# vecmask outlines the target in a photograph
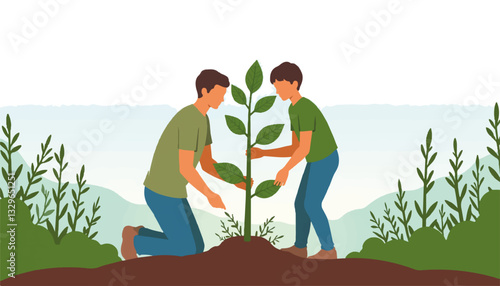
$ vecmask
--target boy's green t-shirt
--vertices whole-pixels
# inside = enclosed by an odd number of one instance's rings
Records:
[[[306,158],[306,162],[314,162],[325,158],[337,149],[338,147],[328,124],[328,123],[319,109],[313,102],[303,96],[295,105],[290,104],[289,113],[291,124],[291,130],[295,132],[300,142],[300,131],[313,131],[310,151]]]
[[[164,130],[160,138],[154,153],[150,169],[145,179],[144,184],[146,187],[159,194],[175,198],[187,198],[186,186],[188,182],[180,173],[179,164],[179,149],[194,151],[194,157],[193,166],[196,167],[200,160],[204,146],[212,144],[209,119],[208,116],[204,116],[194,105],[189,105],[178,112],[172,119]]]

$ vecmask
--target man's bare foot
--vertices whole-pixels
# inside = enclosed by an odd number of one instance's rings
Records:
[[[135,258],[137,258],[137,254],[134,245],[134,238],[137,234],[137,233],[134,227],[130,226],[125,226],[122,232],[122,238],[121,253],[124,259],[127,260]]]
[[[292,246],[292,247],[287,248],[283,248],[280,250],[293,254],[302,258],[307,258],[307,247],[301,248],[297,248],[296,246]]]
[[[307,258],[311,259],[318,259],[322,260],[333,259],[337,259],[337,253],[335,248],[331,249],[333,250],[327,251],[322,249],[316,254]]]

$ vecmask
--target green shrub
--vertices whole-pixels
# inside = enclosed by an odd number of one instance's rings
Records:
[[[438,230],[429,227],[421,228],[415,231],[408,242],[400,240],[394,240],[384,243],[380,238],[371,238],[364,242],[361,252],[351,252],[346,258],[367,258],[387,261],[399,264],[419,270],[435,269],[469,271],[500,278],[500,231],[500,190],[492,190],[484,195],[480,202],[481,212],[476,222],[465,221],[456,225],[450,232],[447,239]]]
[[[16,275],[34,270],[61,267],[71,267],[94,268],[104,265],[120,261],[117,249],[113,246],[109,244],[100,245],[97,241],[90,239],[84,234],[80,232],[72,232],[63,237],[59,245],[56,245],[50,232],[43,227],[32,223],[29,210],[25,203],[22,200],[16,199],[15,228],[15,250],[9,250],[8,245],[10,237],[1,236],[0,241],[0,247],[2,256],[0,264],[1,270],[2,268],[0,279],[8,278],[8,271],[6,271],[8,264],[7,260],[11,251],[15,251],[16,267],[15,271]],[[2,234],[6,234],[9,228],[6,213],[7,213],[8,199],[0,199],[0,210],[2,214],[0,221],[0,230]]]
[[[493,139],[494,143],[495,150],[489,147],[487,147],[488,152],[497,159],[498,163],[498,169],[494,169],[493,167],[489,167],[490,174],[500,183],[500,117],[499,106],[496,102],[494,109],[494,116],[492,121],[490,118],[489,122],[492,128],[491,129],[487,127],[486,130],[489,136]],[[488,189],[491,190],[491,187]]]

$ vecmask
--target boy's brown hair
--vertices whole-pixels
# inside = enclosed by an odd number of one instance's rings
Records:
[[[299,90],[302,82],[303,76],[301,71],[299,67],[295,64],[288,62],[284,62],[272,70],[270,77],[270,80],[272,84],[277,80],[280,81],[285,80],[291,83],[295,82],[296,80],[298,84],[297,86],[297,90]]]

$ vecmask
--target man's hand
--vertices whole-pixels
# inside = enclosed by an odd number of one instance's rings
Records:
[[[290,172],[286,169],[282,169],[277,173],[276,178],[274,184],[275,185],[280,186],[284,186],[287,180],[289,173]]]
[[[243,190],[246,190],[246,176],[244,176],[245,181],[241,182],[242,183],[235,184],[235,186]],[[254,182],[253,177],[251,180],[251,186],[253,186]]]
[[[226,208],[221,198],[218,194],[212,192],[212,193],[206,196],[211,206],[215,208],[220,208],[225,210]]]
[[[256,159],[260,158],[264,156],[264,150],[263,150],[259,148],[253,147],[255,148],[251,148],[251,159]],[[246,150],[245,155],[249,154],[248,153]]]

